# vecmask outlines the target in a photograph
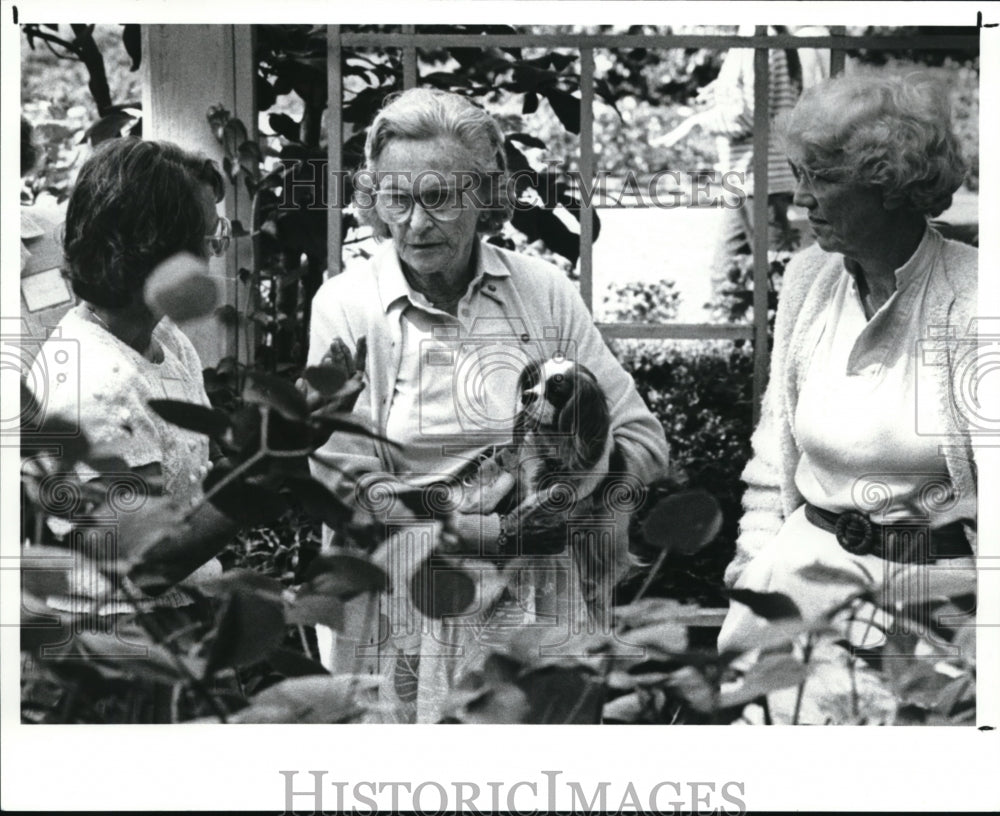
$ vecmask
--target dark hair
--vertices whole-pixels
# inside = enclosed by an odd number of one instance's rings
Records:
[[[22,177],[34,169],[38,159],[38,150],[35,145],[33,139],[33,128],[29,121],[21,115],[20,163],[20,174]]]
[[[210,186],[218,202],[223,196],[225,184],[214,163],[204,156],[188,152],[169,142],[142,141],[136,138],[117,138],[101,143],[81,169],[68,204],[63,239],[65,259],[64,272],[77,296],[100,307],[114,308],[128,305],[156,266],[171,255],[184,251],[206,258],[205,234],[212,227],[206,223],[202,203],[202,186]]]

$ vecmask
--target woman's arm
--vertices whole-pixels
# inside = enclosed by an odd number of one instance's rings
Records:
[[[794,411],[794,397],[789,392],[789,360],[795,352],[792,342],[798,317],[810,287],[819,273],[826,255],[814,247],[797,254],[789,263],[785,271],[781,296],[775,322],[775,334],[768,384],[764,394],[758,424],[751,438],[752,455],[741,476],[747,486],[742,499],[743,513],[740,523],[734,559],[727,567],[724,578],[726,586],[733,586],[744,568],[779,531],[785,519],[785,499],[782,495],[783,486],[792,483],[798,460],[791,429],[790,411]]]
[[[331,435],[327,442],[313,453],[309,462],[312,476],[333,492],[346,500],[352,500],[355,480],[368,473],[381,473],[385,481],[392,478],[385,470],[372,439],[338,432]],[[334,341],[339,338],[346,346],[350,356],[356,355],[358,341],[365,332],[357,332],[343,303],[348,296],[341,280],[335,278],[326,282],[313,299],[307,366],[317,366],[322,364]],[[371,385],[366,384],[353,408],[353,413],[363,423],[369,422],[371,415]],[[367,337],[368,350],[367,375],[370,381],[371,373],[381,357],[381,337]]]
[[[624,461],[626,471],[646,485],[667,476],[669,452],[662,425],[650,411],[637,391],[633,380],[610,351],[575,287],[560,271],[553,270],[554,296],[553,311],[564,328],[563,336],[574,344],[565,351],[588,368],[602,387],[607,398],[611,417],[611,428],[617,450]]]
[[[220,553],[241,528],[252,524],[258,519],[252,518],[253,507],[246,507],[247,515],[238,523],[221,512],[208,502],[201,504],[193,515],[185,521],[177,521],[185,516],[185,508],[178,507],[160,492],[151,493],[154,504],[147,511],[136,515],[134,525],[119,526],[119,543],[125,560],[131,564],[128,574],[129,579],[147,594],[158,595],[175,585]],[[159,463],[152,463],[132,470],[150,484],[160,482],[161,468]],[[150,538],[148,533],[163,523],[163,536]],[[149,546],[140,546],[142,541]]]

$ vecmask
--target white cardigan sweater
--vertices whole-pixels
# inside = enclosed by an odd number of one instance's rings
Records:
[[[760,420],[752,438],[752,456],[741,477],[747,486],[735,557],[726,569],[725,584],[732,587],[746,565],[776,535],[786,518],[805,501],[793,481],[801,454],[793,426],[799,391],[808,369],[811,350],[804,340],[807,330],[821,320],[840,276],[846,274],[843,255],[825,252],[815,244],[793,257],[785,272],[776,324],[769,383],[764,396]],[[977,303],[978,252],[973,247],[941,238],[936,232],[930,237],[941,242],[942,273],[933,275],[927,295],[929,318],[922,345],[936,417],[949,434],[940,441],[955,491],[974,497],[977,489],[976,465],[968,421],[961,408],[965,398],[960,392],[962,366],[967,365]],[[974,518],[963,522],[971,545],[976,551],[976,522]]]

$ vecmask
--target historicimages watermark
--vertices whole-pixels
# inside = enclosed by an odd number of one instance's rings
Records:
[[[744,814],[747,810],[744,798],[746,786],[742,781],[692,781],[664,780],[648,785],[637,785],[633,782],[583,781],[565,778],[561,770],[541,770],[537,777],[510,781],[424,781],[419,783],[369,780],[346,781],[328,777],[330,772],[322,770],[299,771],[281,770],[284,799],[284,814],[329,812],[359,814],[406,811],[437,814],[450,813],[487,813],[536,814],[557,811],[576,813],[701,813]]]

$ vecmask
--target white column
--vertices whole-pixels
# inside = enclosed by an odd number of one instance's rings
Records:
[[[246,125],[251,138],[256,138],[255,71],[252,26],[246,25],[144,25],[142,29],[143,97],[143,138],[172,141],[185,149],[200,151],[218,162],[221,170],[223,151],[208,123],[207,112],[212,105],[222,105]],[[240,267],[250,268],[250,238],[235,241],[226,258],[211,260],[211,273],[219,279],[221,303],[233,304],[241,314],[246,311],[247,287],[239,283],[237,274]],[[196,347],[206,367],[214,366],[222,357],[236,355],[234,329],[222,325],[215,317],[208,317],[182,326]],[[250,198],[241,180],[238,190],[227,182],[226,199],[219,207],[219,212],[250,229]],[[238,358],[247,362],[246,326],[240,326]]]

